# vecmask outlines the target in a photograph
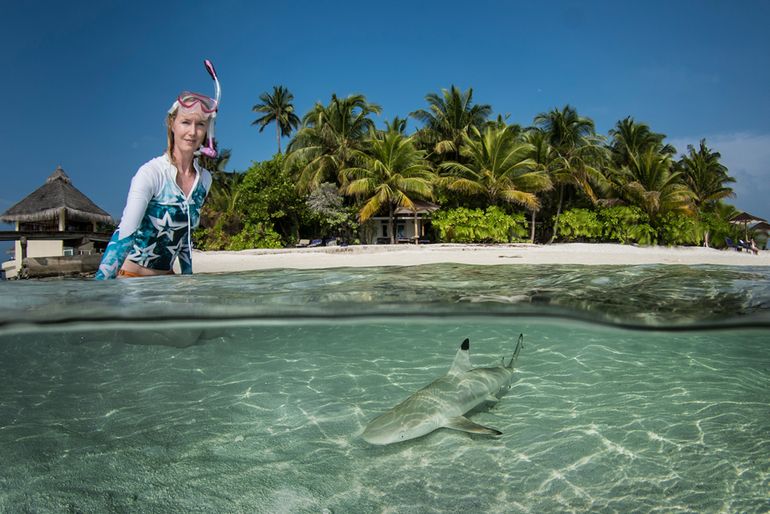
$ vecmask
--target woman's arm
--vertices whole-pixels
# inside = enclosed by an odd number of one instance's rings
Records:
[[[94,279],[102,280],[115,278],[126,257],[133,247],[136,232],[140,225],[148,205],[158,187],[157,178],[148,165],[144,165],[132,179],[125,208],[118,228],[114,233],[106,249]]]

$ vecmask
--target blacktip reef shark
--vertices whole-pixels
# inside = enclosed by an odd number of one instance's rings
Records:
[[[463,415],[485,402],[496,402],[509,388],[514,372],[514,367],[523,344],[523,334],[521,334],[510,362],[506,366],[504,357],[500,366],[487,368],[471,368],[468,338],[463,341],[447,374],[437,379],[388,411],[372,420],[366,427],[362,434],[363,440],[376,445],[385,445],[404,441],[420,437],[440,428],[447,428],[471,433],[497,436],[502,434],[500,431],[474,423]]]

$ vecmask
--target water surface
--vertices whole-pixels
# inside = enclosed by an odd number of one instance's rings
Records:
[[[19,512],[636,512],[767,512],[770,507],[770,375],[769,272],[761,268],[650,266],[624,267],[502,266],[487,267],[441,265],[404,268],[261,272],[117,281],[105,284],[82,281],[49,281],[3,284],[0,338],[0,511]],[[468,336],[474,366],[494,365],[511,353],[520,331],[526,336],[512,388],[502,400],[470,414],[471,420],[503,431],[497,439],[441,429],[421,439],[384,447],[369,446],[359,436],[368,421],[447,371],[460,342]]]

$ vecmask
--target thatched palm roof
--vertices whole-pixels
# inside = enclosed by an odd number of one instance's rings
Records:
[[[764,222],[768,221],[764,219],[745,212],[741,212],[741,213],[737,215],[730,219],[730,223],[743,223]]]
[[[29,222],[53,220],[58,219],[60,210],[64,209],[66,218],[71,220],[107,223],[114,223],[113,219],[107,212],[100,208],[81,192],[73,186],[70,179],[60,166],[47,178],[46,183],[0,215],[0,221],[9,222]]]

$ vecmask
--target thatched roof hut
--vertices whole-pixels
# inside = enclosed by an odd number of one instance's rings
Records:
[[[97,223],[115,224],[113,218],[72,185],[71,180],[60,166],[47,178],[43,185],[0,215],[0,221],[7,222],[34,222],[60,220],[62,215],[68,220]]]
[[[764,219],[746,212],[742,212],[730,219],[730,222],[736,224],[745,224],[759,222],[768,222]]]

